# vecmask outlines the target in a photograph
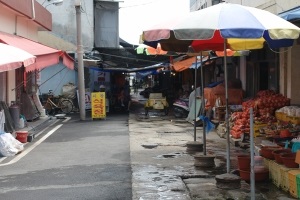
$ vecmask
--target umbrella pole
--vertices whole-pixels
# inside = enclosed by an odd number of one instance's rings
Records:
[[[249,171],[251,172],[250,174],[251,194],[251,200],[254,200],[255,198],[255,180],[254,161],[254,146],[253,127],[253,108],[250,108],[250,156],[251,160],[250,165],[251,170]]]
[[[204,74],[203,69],[202,54],[202,50],[200,53],[201,73],[201,93],[202,93],[201,98],[202,114],[204,118],[205,112],[205,107],[204,90]],[[206,155],[206,128],[205,130],[206,125],[205,120],[201,121],[203,122],[203,155]]]
[[[195,111],[194,116],[194,141],[196,141],[196,125],[197,109],[196,107],[197,103],[196,104],[197,97],[196,93],[197,85],[197,55],[196,57],[196,64],[195,62],[196,66],[195,68],[194,83],[194,89],[195,93],[194,104],[195,106],[194,107]]]
[[[229,117],[228,100],[228,84],[227,67],[227,53],[226,48],[227,50],[226,43],[226,38],[224,41],[224,69],[225,83],[225,87],[226,109],[225,120],[226,126],[226,130],[227,148],[227,167],[227,173],[230,173],[230,139],[229,122]]]

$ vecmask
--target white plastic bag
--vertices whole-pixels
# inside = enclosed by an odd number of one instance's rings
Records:
[[[75,98],[76,92],[76,86],[72,83],[67,83],[69,84],[65,84],[62,88],[62,96],[66,98],[72,99]]]
[[[10,133],[3,133],[1,134],[0,135],[0,154],[5,157],[13,156],[24,149],[24,145],[13,137]]]

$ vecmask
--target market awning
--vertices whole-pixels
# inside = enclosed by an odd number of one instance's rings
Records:
[[[297,7],[296,7],[292,9],[285,11],[281,13],[279,13],[279,16],[284,19],[288,21],[300,19],[300,6],[299,6]]]
[[[196,57],[191,57],[189,58],[188,58],[184,60],[178,61],[172,64],[173,71],[174,70],[178,72],[180,72],[184,70],[189,68],[193,63],[194,61],[195,63]]]
[[[3,72],[13,70],[21,67],[22,66],[28,66],[34,63],[37,57],[19,48],[9,45],[1,43],[0,44],[0,72]]]
[[[31,40],[24,38],[20,36],[10,34],[2,32],[0,32],[0,42],[16,47],[22,49],[35,56],[36,56],[36,62],[29,66],[25,67],[26,71],[40,70],[51,65],[58,64],[59,62],[59,57],[62,57],[64,65],[71,69],[74,69],[74,60],[65,52],[52,48]]]

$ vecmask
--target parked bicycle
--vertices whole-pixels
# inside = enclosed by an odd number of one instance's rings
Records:
[[[56,111],[60,111],[65,114],[66,114],[70,113],[73,109],[74,107],[73,102],[69,99],[65,98],[62,96],[58,96],[57,101],[54,100],[54,96],[52,90],[49,90],[49,91],[48,95],[47,100],[44,106],[45,109],[47,114],[54,114],[58,112]]]

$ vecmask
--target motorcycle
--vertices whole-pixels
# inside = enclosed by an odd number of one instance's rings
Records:
[[[175,101],[173,104],[173,108],[174,116],[177,118],[186,118],[188,116],[189,112],[189,99],[184,98],[180,98],[176,100]]]

